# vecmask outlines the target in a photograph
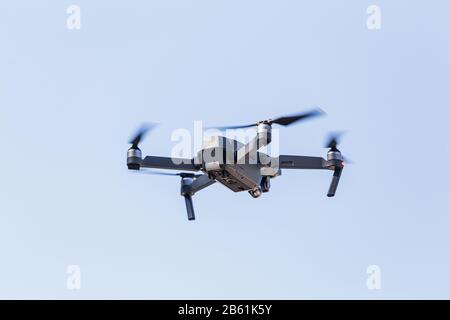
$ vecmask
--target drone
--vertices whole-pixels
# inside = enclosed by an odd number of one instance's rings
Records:
[[[270,181],[281,174],[282,169],[320,169],[333,171],[332,179],[327,193],[327,197],[334,197],[337,189],[344,165],[344,158],[338,148],[341,133],[332,133],[324,147],[329,148],[325,159],[321,157],[294,155],[281,155],[273,157],[259,150],[272,142],[272,125],[286,126],[325,114],[321,109],[317,108],[307,112],[260,121],[246,125],[214,127],[219,130],[232,130],[256,127],[256,135],[245,144],[236,140],[220,135],[215,135],[204,141],[202,149],[191,159],[154,156],[143,156],[139,144],[146,133],[155,126],[145,126],[138,130],[130,142],[131,146],[127,152],[127,166],[129,170],[153,169],[176,170],[182,172],[171,173],[163,171],[155,171],[141,170],[146,173],[177,176],[181,177],[181,185],[180,194],[184,197],[185,201],[188,220],[195,220],[195,215],[192,197],[199,191],[217,182],[235,192],[247,191],[254,199],[270,191]]]

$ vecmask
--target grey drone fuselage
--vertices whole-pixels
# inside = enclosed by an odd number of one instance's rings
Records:
[[[222,136],[213,136],[204,141],[203,147],[194,158],[189,159],[149,156],[142,158],[142,153],[135,142],[127,152],[127,165],[130,170],[139,170],[143,168],[163,169],[183,171],[201,172],[203,174],[181,173],[181,195],[185,197],[187,213],[189,221],[195,219],[192,197],[198,191],[218,182],[235,192],[248,191],[252,197],[257,198],[263,193],[270,191],[270,180],[280,175],[282,169],[322,169],[334,171],[333,178],[327,196],[331,197],[335,194],[343,166],[343,159],[340,151],[336,148],[337,142],[330,146],[326,159],[319,157],[288,155],[281,155],[277,157],[272,157],[258,150],[271,143],[271,125],[265,121],[257,123],[257,131],[255,137],[245,144],[233,139]]]

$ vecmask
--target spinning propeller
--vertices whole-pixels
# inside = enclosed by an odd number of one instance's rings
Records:
[[[340,142],[342,135],[346,132],[342,131],[338,131],[340,132],[333,132],[329,134],[327,141],[328,141],[325,146],[326,148],[330,148],[331,151],[339,151],[337,148],[337,146]]]
[[[182,178],[197,178],[201,176],[202,176],[202,174],[198,174],[192,173],[183,172],[175,173],[158,171],[148,170],[142,170],[138,173],[157,175],[172,176],[178,176]]]
[[[250,124],[242,125],[227,126],[217,127],[209,127],[211,128],[220,129],[218,130],[232,129],[247,128],[251,127],[256,126],[261,123],[265,123],[270,125],[275,124],[286,126],[296,123],[296,122],[319,116],[323,115],[326,113],[318,107],[307,112],[300,113],[293,115],[280,117],[273,119],[269,119]]]
[[[139,149],[138,145],[147,133],[155,128],[158,125],[155,123],[144,123],[140,128],[135,134],[129,143],[132,145],[130,149]]]
[[[328,151],[339,152],[340,154],[340,150],[337,147],[340,143],[342,137],[345,133],[345,131],[336,131],[338,132],[333,132],[329,134],[325,147],[331,149]],[[343,161],[344,161],[349,164],[354,163],[349,159],[341,155]]]

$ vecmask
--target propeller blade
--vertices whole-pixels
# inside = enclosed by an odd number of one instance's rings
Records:
[[[343,156],[343,162],[347,164],[354,164],[354,162],[350,159],[347,157]]]
[[[281,117],[268,121],[271,123],[279,124],[280,125],[287,126],[292,124],[301,120],[306,120],[306,119],[315,117],[320,116],[325,114],[325,112],[319,108],[316,108],[312,110],[311,111],[294,115]]]
[[[141,141],[142,141],[143,137],[157,125],[154,123],[146,123],[142,125],[141,125],[140,129],[137,131],[135,135],[131,138],[129,143],[132,144],[132,148],[136,149]]]
[[[139,170],[141,171],[136,171],[139,173],[157,175],[172,176],[179,176],[183,178],[188,177],[192,178],[196,178],[202,176],[202,174],[198,174],[192,173],[182,172],[176,173],[159,171],[149,170]]]
[[[329,148],[333,150],[337,150],[337,146],[339,145],[341,137],[346,132],[342,132],[336,132],[330,133],[326,143],[324,147]]]
[[[265,122],[271,124],[277,124],[285,126],[289,125],[301,120],[305,120],[313,117],[320,116],[325,114],[325,112],[319,108],[315,108],[315,109],[305,112],[293,115],[287,116],[279,117],[275,119],[271,119],[262,121],[260,122]],[[207,127],[206,129],[214,128],[219,130],[234,129],[249,128],[257,125],[259,123],[252,123],[254,124],[238,125],[229,126],[215,127]]]
[[[178,176],[178,173],[161,172],[155,171],[145,170],[141,170],[138,172],[145,174],[157,175],[172,176]]]
[[[256,124],[249,124],[247,125],[238,125],[230,126],[212,127],[206,127],[206,129],[215,129],[222,130],[233,129],[237,129],[248,128],[256,126]]]
[[[345,131],[341,131],[337,132],[333,132],[329,134],[327,141],[325,145],[326,148],[330,148],[331,151],[338,151],[337,146],[340,144],[341,138],[345,133]],[[353,164],[354,162],[350,159],[346,157],[341,155],[344,162],[345,163],[349,164]]]

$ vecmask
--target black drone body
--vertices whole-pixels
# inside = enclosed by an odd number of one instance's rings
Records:
[[[324,169],[333,171],[333,177],[327,195],[329,197],[334,197],[343,168],[343,156],[337,148],[339,138],[338,134],[332,135],[326,145],[329,150],[326,158],[311,156],[283,155],[272,157],[260,151],[262,147],[269,145],[272,141],[272,125],[276,124],[286,126],[302,120],[318,116],[324,113],[319,108],[312,111],[295,115],[260,121],[255,124],[240,126],[220,127],[216,129],[238,129],[256,126],[256,136],[245,144],[233,139],[222,136],[213,136],[204,143],[203,147],[193,159],[187,159],[153,156],[142,157],[142,153],[139,148],[139,144],[146,132],[150,130],[151,126],[142,127],[130,142],[131,146],[127,153],[127,165],[129,170],[138,170],[146,168],[184,171],[179,173],[174,173],[142,171],[153,174],[176,175],[181,177],[181,195],[185,198],[188,220],[195,220],[192,196],[197,192],[213,184],[218,182],[235,192],[248,191],[252,197],[257,198],[270,190],[270,180],[280,175],[282,169]]]

